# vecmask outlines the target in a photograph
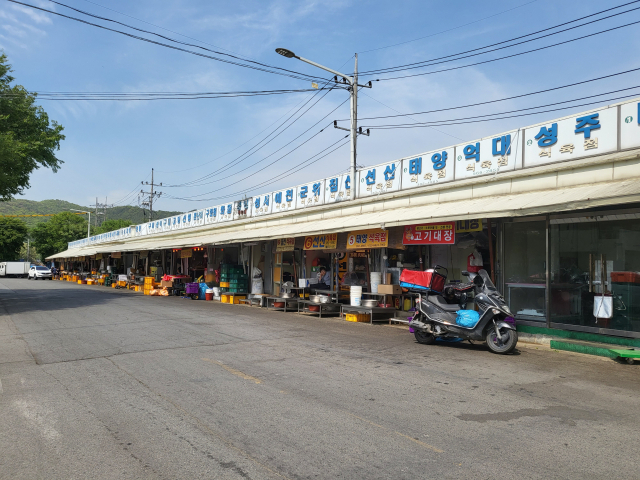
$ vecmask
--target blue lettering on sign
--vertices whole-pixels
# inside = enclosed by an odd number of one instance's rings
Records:
[[[321,183],[318,182],[318,183],[313,184],[313,188],[312,188],[314,197],[315,196],[319,196],[320,195],[320,191]]]
[[[545,126],[541,127],[539,133],[534,137],[538,142],[539,147],[549,147],[557,143],[558,137],[558,123],[553,123],[549,129]]]
[[[268,195],[266,195],[263,202],[264,206],[269,206],[270,200],[270,196]]]
[[[494,138],[492,141],[492,154],[495,156],[499,155],[501,156],[510,154],[511,140],[511,134],[500,137]],[[500,144],[500,147],[497,145]]]
[[[596,114],[587,115],[576,119],[576,124],[575,134],[584,133],[584,138],[591,138],[591,130],[596,130],[601,128],[600,122],[598,118],[600,114],[596,113]]]
[[[260,207],[260,197],[256,197],[254,200],[254,207],[255,209],[259,209]]]
[[[183,214],[182,222],[185,223],[186,223],[187,219],[185,218],[188,216],[184,215]],[[190,218],[190,215],[189,216]]]
[[[190,222],[191,222],[192,215],[190,213],[187,218],[187,221]]]
[[[368,185],[372,185],[375,183],[375,179],[376,173],[375,169],[373,170],[369,170],[365,178],[366,180],[366,184]]]
[[[275,202],[278,204],[282,203],[282,192],[279,192],[275,194]]]
[[[291,201],[293,200],[293,189],[290,189],[286,191],[286,201],[290,202]]]
[[[231,214],[232,212],[232,204],[228,204],[227,207],[227,214]]]
[[[306,186],[302,186],[300,189],[300,198],[304,199],[307,198],[308,187]]]
[[[396,166],[397,165],[393,164],[387,166],[384,172],[385,180],[387,181],[395,179],[395,174]]]
[[[334,179],[330,179],[329,184],[330,188],[330,192],[334,193],[338,192],[338,178],[332,178]]]
[[[409,161],[409,174],[413,175],[417,175],[421,174],[422,170],[422,157],[418,157],[420,158],[413,159]]]
[[[465,156],[465,159],[468,160],[475,159],[476,162],[479,162],[480,158],[480,144],[478,141],[475,145],[475,146],[471,144],[464,147],[463,152]]]
[[[351,178],[350,180],[350,175],[347,175],[345,179],[345,189],[348,190],[350,189],[350,184]]]
[[[433,164],[433,169],[436,170],[441,170],[446,167],[446,162],[448,155],[446,151],[441,152],[443,153],[437,153],[433,155],[432,156],[431,160]]]

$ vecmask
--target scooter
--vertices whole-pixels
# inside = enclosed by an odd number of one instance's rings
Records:
[[[464,340],[486,341],[489,348],[493,353],[506,354],[512,352],[516,347],[518,339],[514,319],[510,310],[503,297],[496,288],[485,270],[481,270],[476,274],[463,271],[462,275],[469,277],[470,283],[457,286],[447,285],[441,295],[431,292],[425,294],[421,292],[416,302],[417,309],[409,325],[413,329],[416,340],[422,344],[433,344],[437,338],[460,338]],[[459,311],[465,308],[467,300],[467,293],[470,289],[475,290],[474,302],[479,306],[479,319],[475,326],[467,327],[457,324],[456,319]],[[458,303],[449,303],[446,298],[455,299]]]

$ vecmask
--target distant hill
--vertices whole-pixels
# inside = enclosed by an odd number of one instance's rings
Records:
[[[22,199],[16,199],[6,202],[0,202],[0,215],[43,214],[54,214],[74,209],[78,210],[91,211],[92,215],[91,221],[93,225],[95,221],[93,214],[95,209],[75,204],[62,200],[52,200],[34,201]],[[124,206],[122,207],[108,208],[106,212],[107,219],[118,219],[129,220],[135,224],[143,223],[149,220],[147,211],[135,206]],[[26,222],[30,229],[41,222],[45,222],[51,217],[21,217]],[[182,212],[163,211],[154,211],[154,219],[164,218],[182,213]],[[99,222],[104,220],[101,214]]]

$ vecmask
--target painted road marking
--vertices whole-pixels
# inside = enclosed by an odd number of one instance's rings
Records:
[[[348,412],[344,412],[346,414],[365,422],[377,427],[391,432],[399,436],[409,440],[437,453],[444,453],[444,450],[438,449],[438,448],[421,441],[409,436],[380,425],[358,416]]]
[[[263,382],[261,380],[255,377],[251,376],[233,368],[226,365],[221,362],[214,360],[206,358],[202,358],[203,361],[206,361],[220,366],[230,373],[246,380],[254,381],[256,384],[260,384]]]

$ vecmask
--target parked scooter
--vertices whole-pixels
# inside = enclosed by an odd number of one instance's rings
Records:
[[[409,325],[413,329],[416,340],[423,344],[433,344],[437,337],[446,338],[461,338],[465,340],[485,341],[492,352],[502,354],[511,353],[517,346],[517,334],[512,314],[502,295],[498,291],[485,270],[481,270],[476,274],[463,271],[462,275],[470,277],[471,283],[457,287],[450,285],[446,286],[441,294],[430,292],[421,294],[416,302],[417,310]],[[479,306],[479,319],[475,326],[465,327],[455,322],[459,312],[466,306],[467,296],[466,292],[472,285],[475,292],[474,302]],[[454,299],[457,303],[448,303],[447,299]]]

